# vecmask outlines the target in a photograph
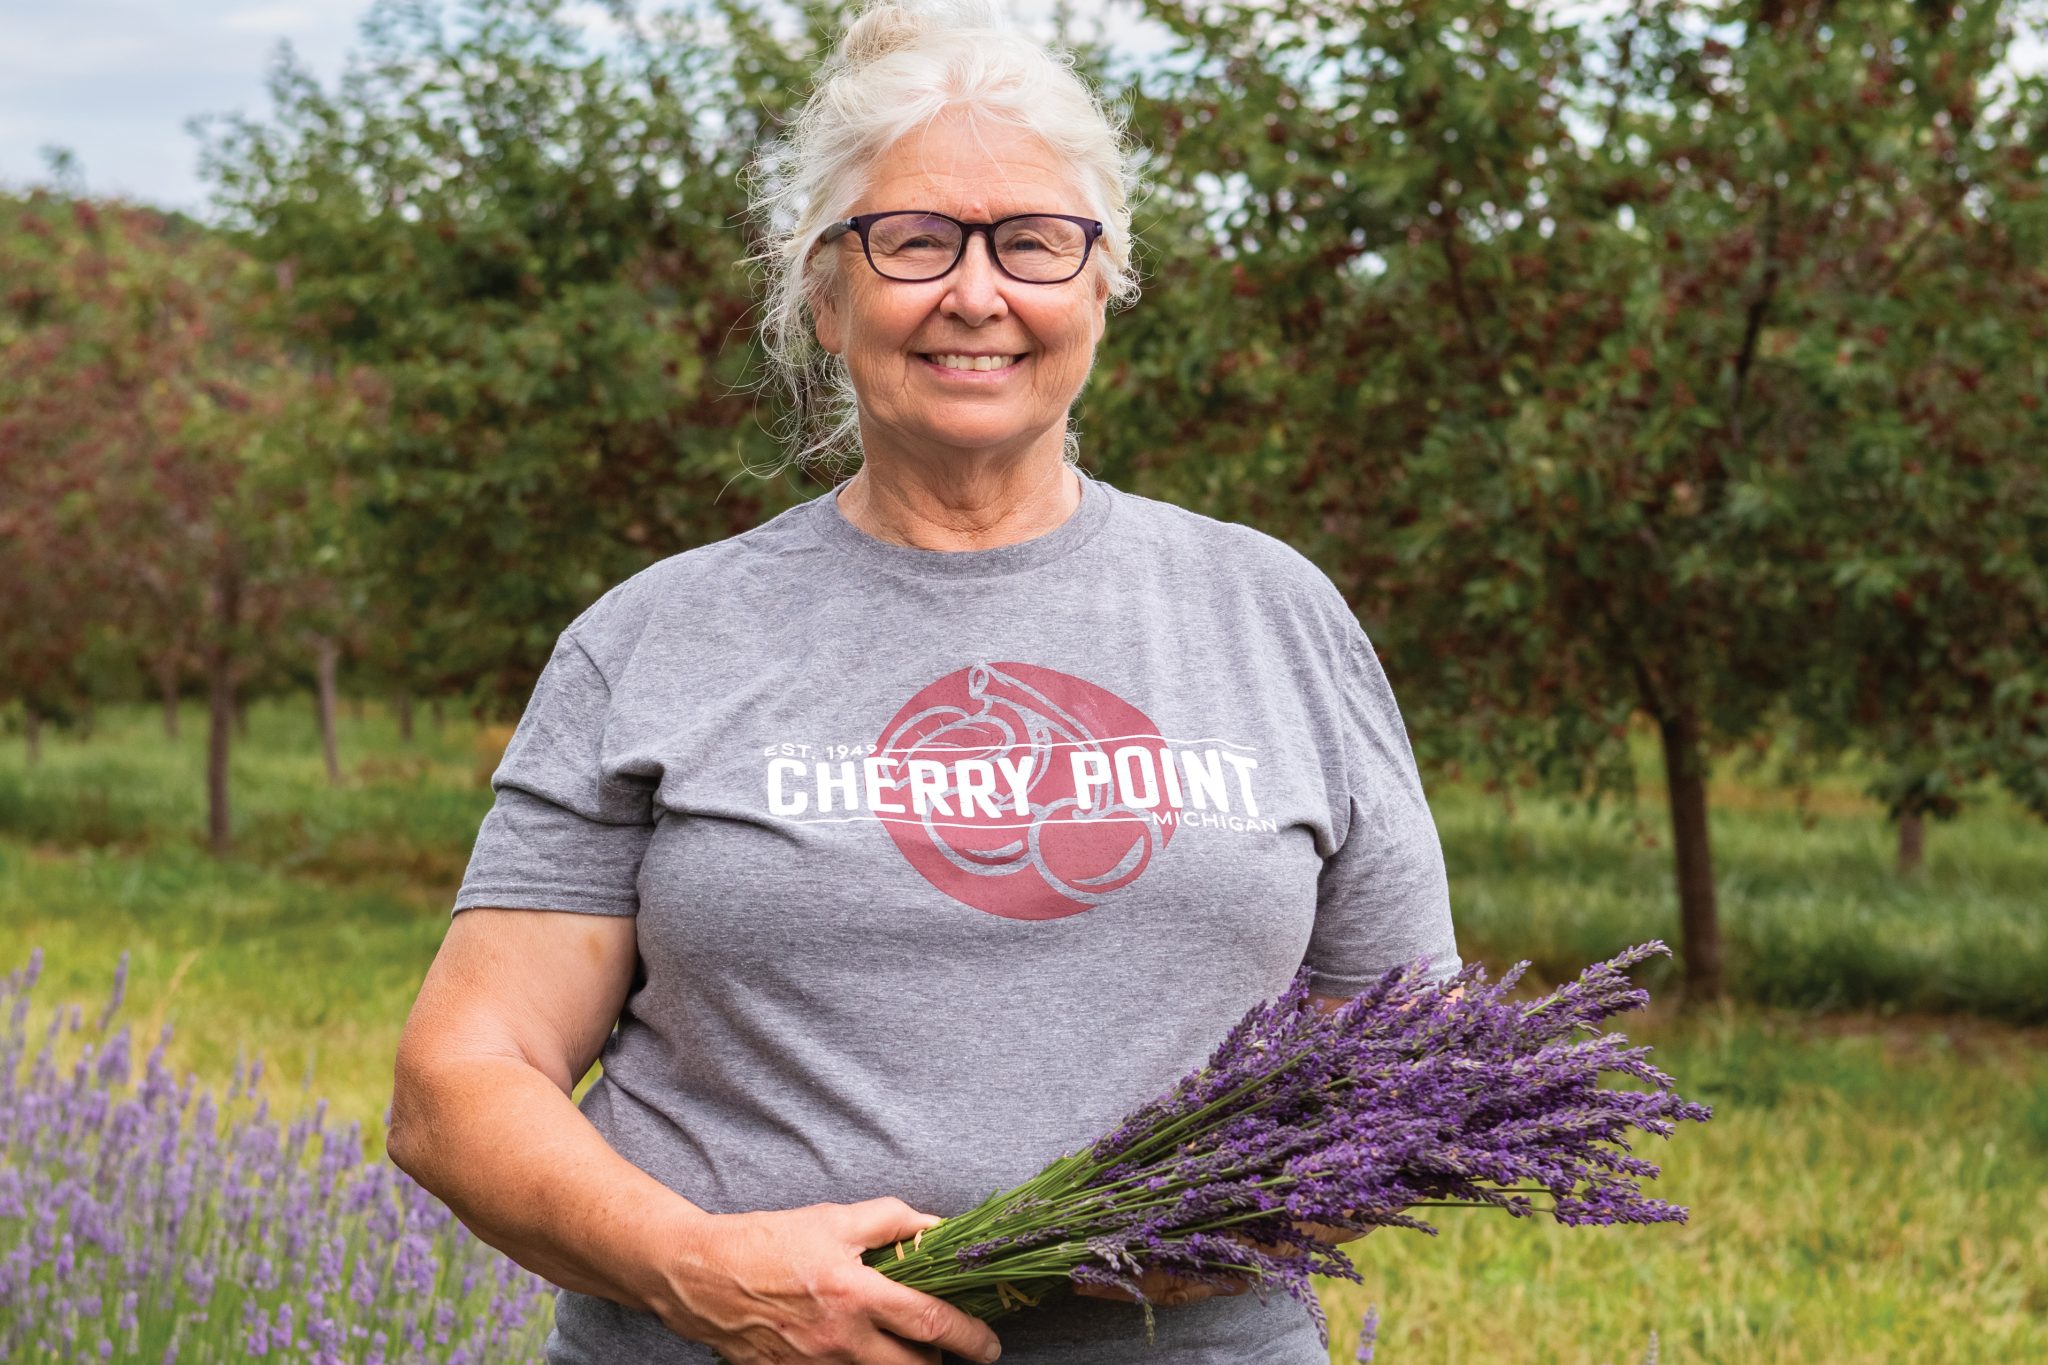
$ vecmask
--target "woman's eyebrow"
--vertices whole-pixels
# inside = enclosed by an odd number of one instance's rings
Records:
[[[1073,212],[1066,209],[1046,206],[1041,203],[1014,207],[1006,206],[983,213],[972,213],[932,207],[928,205],[917,206],[921,211],[942,213],[965,222],[998,222],[1008,217]]]

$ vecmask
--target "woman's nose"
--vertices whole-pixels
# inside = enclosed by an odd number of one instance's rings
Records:
[[[949,279],[949,287],[941,305],[969,325],[976,325],[991,317],[1002,316],[1008,309],[1002,290],[1002,276],[991,257],[985,235],[976,233],[971,236],[962,258]]]

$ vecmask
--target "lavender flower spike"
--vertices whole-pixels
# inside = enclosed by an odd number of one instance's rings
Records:
[[[1379,1323],[1377,1306],[1368,1307],[1361,1324],[1359,1343],[1355,1359],[1358,1365],[1366,1365],[1373,1360],[1376,1348],[1376,1340]]]
[[[1153,1318],[1139,1278],[1150,1269],[1205,1283],[1247,1278],[1264,1303],[1274,1285],[1304,1305],[1327,1348],[1328,1326],[1311,1280],[1317,1275],[1363,1281],[1344,1253],[1296,1226],[1307,1222],[1356,1231],[1395,1226],[1437,1235],[1412,1209],[1493,1206],[1516,1218],[1547,1212],[1561,1225],[1684,1222],[1686,1208],[1643,1196],[1636,1181],[1658,1175],[1659,1167],[1633,1155],[1624,1134],[1633,1127],[1668,1139],[1678,1121],[1710,1119],[1712,1111],[1672,1094],[1672,1081],[1620,1034],[1598,1032],[1597,1022],[1648,1002],[1625,969],[1669,949],[1655,940],[1626,951],[1529,1004],[1507,997],[1526,961],[1490,984],[1476,962],[1441,984],[1429,983],[1423,960],[1388,971],[1368,990],[1328,1015],[1310,1005],[1306,967],[1276,1000],[1251,1008],[1199,1067],[1083,1150],[1057,1158],[1028,1181],[926,1231],[914,1253],[867,1252],[866,1265],[991,1321],[1074,1284],[1114,1284],[1130,1292]],[[1651,1091],[1605,1088],[1598,1082],[1609,1071],[1650,1083]],[[1371,1359],[1377,1314],[1361,1339],[1359,1360]]]

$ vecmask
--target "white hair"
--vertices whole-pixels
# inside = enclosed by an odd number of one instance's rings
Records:
[[[1075,71],[1073,55],[1048,48],[1006,24],[987,0],[887,0],[865,6],[820,68],[815,85],[785,136],[764,147],[749,170],[750,214],[756,219],[763,245],[748,261],[764,278],[762,335],[769,368],[764,383],[786,388],[793,408],[784,435],[788,462],[836,470],[859,461],[858,400],[843,358],[825,351],[815,340],[813,301],[838,270],[836,254],[810,252],[821,231],[845,217],[864,189],[872,166],[898,139],[955,109],[1027,131],[1041,139],[1070,166],[1074,189],[1104,229],[1090,257],[1090,268],[1106,281],[1111,305],[1134,303],[1140,289],[1131,262],[1130,200],[1138,187],[1142,155],[1125,144],[1123,118],[1105,107]],[[1064,439],[1066,460],[1078,459],[1078,439],[1070,423]]]

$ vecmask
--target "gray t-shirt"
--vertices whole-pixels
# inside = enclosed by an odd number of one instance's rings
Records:
[[[1197,1066],[1248,1008],[1281,992],[1304,962],[1324,995],[1356,995],[1388,968],[1428,955],[1432,980],[1459,970],[1441,849],[1395,700],[1374,651],[1338,590],[1312,562],[1279,539],[1082,477],[1081,506],[1036,539],[956,553],[885,543],[846,521],[831,490],[737,536],[664,559],[608,591],[564,630],[504,755],[456,904],[636,916],[639,969],[582,1111],[617,1152],[708,1212],[735,1213],[897,1195],[922,1212],[954,1216],[1085,1144]],[[1064,1294],[995,1324],[1009,1365],[1308,1365],[1325,1360],[1305,1308],[1276,1290],[1157,1310],[1157,1346],[1146,1349],[1140,1307]],[[714,1352],[611,1300],[562,1290],[546,1358],[555,1365],[708,1364]]]

